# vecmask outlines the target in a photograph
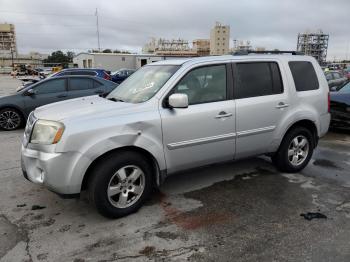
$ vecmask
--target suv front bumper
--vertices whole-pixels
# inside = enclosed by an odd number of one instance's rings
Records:
[[[28,148],[27,148],[22,145],[21,154],[21,163],[23,174],[28,180],[34,183],[43,185],[52,191],[62,196],[71,195],[75,195],[80,193],[83,174],[82,172],[77,172],[77,164],[82,157],[81,153],[75,152],[58,153],[44,152]],[[83,171],[81,167],[79,171]]]

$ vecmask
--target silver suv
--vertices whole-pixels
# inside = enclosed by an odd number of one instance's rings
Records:
[[[34,183],[43,184],[49,189],[63,196],[78,196],[82,190],[88,190],[89,197],[101,214],[110,217],[120,217],[134,212],[141,207],[154,188],[160,185],[168,175],[189,168],[264,154],[270,156],[278,169],[284,172],[298,172],[307,165],[320,138],[327,132],[330,120],[329,107],[329,91],[325,75],[314,58],[298,55],[247,55],[243,56],[223,56],[161,61],[145,66],[137,71],[106,97],[93,96],[65,101],[38,108],[29,117],[25,131],[22,149],[22,168],[25,177]]]

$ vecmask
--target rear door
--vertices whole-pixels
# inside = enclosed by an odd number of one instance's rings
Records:
[[[284,91],[282,77],[280,69],[280,64],[276,61],[267,61],[265,62],[245,62],[233,64],[234,82],[234,96],[236,103],[236,157],[239,158],[267,152],[274,139],[274,131],[288,112],[289,108],[289,100],[286,89]]]
[[[53,78],[46,81],[41,82],[31,88],[36,92],[32,95],[24,95],[25,110],[28,114],[36,108],[50,103],[57,102],[67,99],[67,78]]]
[[[68,94],[69,98],[75,98],[85,96],[95,95],[102,94],[105,92],[103,84],[98,81],[93,79],[94,78],[80,76],[82,77],[73,77],[69,78],[68,87]]]

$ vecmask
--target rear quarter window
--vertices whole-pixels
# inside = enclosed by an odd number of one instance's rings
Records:
[[[294,80],[295,86],[297,91],[304,91],[315,90],[319,88],[319,84],[317,76],[313,66],[311,62],[305,61],[292,61],[288,63]]]

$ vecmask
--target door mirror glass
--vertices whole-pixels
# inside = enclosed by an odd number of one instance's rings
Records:
[[[169,100],[169,106],[173,108],[187,108],[188,106],[188,98],[187,94],[177,93],[178,94],[174,94],[170,95]]]

